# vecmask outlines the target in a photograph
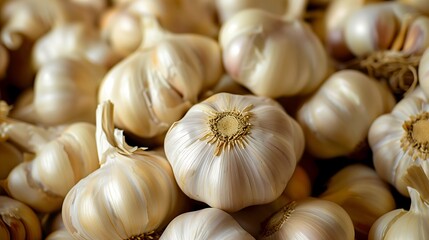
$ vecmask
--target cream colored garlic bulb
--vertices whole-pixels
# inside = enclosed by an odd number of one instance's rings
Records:
[[[13,145],[6,141],[1,141],[0,139],[0,179],[5,179],[13,168],[23,161],[23,153],[20,151]]]
[[[235,80],[257,95],[272,97],[291,96],[313,92],[324,80],[328,72],[328,59],[327,54],[320,41],[309,26],[302,20],[296,19],[286,20],[277,15],[258,9],[242,10],[222,25],[219,40],[223,53],[223,64],[228,74]]]
[[[331,201],[340,205],[349,215],[352,219],[356,234],[360,236],[363,239],[367,239],[367,236],[372,225],[377,219],[386,213],[395,209],[395,200],[388,186],[377,174],[373,169],[367,166],[359,164],[353,164],[342,169],[330,178],[326,191],[319,196],[322,199]]]
[[[0,196],[0,239],[29,240],[38,240],[42,239],[42,231],[40,222],[37,216],[33,210],[29,207],[21,202],[9,197],[5,196]]]
[[[100,104],[97,110],[97,122],[96,131],[97,149],[101,167],[83,179],[69,191],[64,201],[62,208],[63,221],[69,233],[76,239],[151,239],[147,237],[158,233],[158,231],[167,225],[169,221],[184,210],[185,203],[184,195],[176,184],[171,167],[165,157],[157,153],[151,153],[139,147],[131,147],[126,143],[122,130],[114,129],[113,120],[113,104],[107,101]]]
[[[307,100],[302,105],[298,110],[297,115],[297,119],[304,131],[306,138],[306,149],[313,155],[320,158],[329,158],[348,155],[356,151],[359,146],[366,141],[368,130],[374,120],[379,116],[390,111],[395,102],[393,96],[387,87],[366,75],[355,70],[341,70],[331,75],[317,91]]]
[[[0,33],[1,39],[3,43],[9,49],[16,49],[20,47],[24,40],[23,38],[27,38],[31,41],[35,41],[55,25],[60,25],[69,22],[74,22],[78,21],[91,25],[95,23],[95,19],[88,10],[69,1],[61,0],[41,0],[37,1],[29,0],[17,0],[15,1],[7,1],[2,8],[0,15],[1,14],[4,24]]]
[[[2,184],[8,194],[12,197],[26,204],[39,212],[52,212],[60,209],[63,200],[67,193],[78,181],[86,176],[93,171],[98,168],[98,160],[95,145],[95,125],[87,123],[75,123],[63,128],[58,128],[54,130],[49,130],[22,122],[13,121],[12,119],[5,119],[0,126],[0,135],[4,136],[13,143],[17,144],[32,157],[16,166],[9,174],[7,178]]]
[[[164,146],[167,158],[172,166],[176,180],[183,192],[193,199],[204,202],[213,207],[230,212],[237,211],[247,206],[271,202],[281,195],[292,175],[297,163],[301,156],[304,148],[304,140],[302,130],[293,118],[288,115],[278,103],[268,98],[249,95],[237,95],[226,93],[219,93],[193,106],[183,118],[173,124],[165,136]]]
[[[411,199],[411,205],[409,210],[401,209],[397,209],[389,212],[380,217],[372,226],[369,235],[369,240],[385,240],[414,239],[425,240],[429,239],[429,228],[426,226],[429,221],[429,180],[420,166],[414,165],[409,168],[403,180],[407,182],[409,195]]]
[[[355,237],[352,220],[345,210],[337,204],[333,202],[325,200],[313,198],[308,198],[303,200],[290,202],[269,218],[265,223],[259,239],[263,240],[304,239],[335,240],[353,240]]]
[[[304,15],[306,8],[308,0],[270,0],[266,1],[248,0],[238,0],[234,1],[222,0],[215,0],[216,7],[219,19],[221,23],[225,22],[236,14],[240,11],[247,9],[259,9],[275,14],[282,15],[288,18],[300,18]]]
[[[84,23],[67,23],[53,28],[43,36],[37,40],[32,50],[32,58],[33,66],[37,71],[45,64],[55,59],[63,57],[83,58],[92,63],[103,67],[107,69],[109,68],[118,62],[120,58],[118,54],[114,53],[112,49],[108,45],[108,43],[102,40],[98,28]]]
[[[188,240],[211,239],[215,239],[248,240],[255,239],[248,233],[227,213],[219,209],[213,208],[206,208],[200,210],[184,213],[178,216],[170,222],[162,234],[159,240]]]
[[[10,116],[27,121],[34,121],[37,123],[45,125],[55,125],[83,121],[95,123],[95,111],[97,104],[97,91],[105,72],[104,68],[80,58],[72,58],[60,57],[62,58],[53,59],[46,63],[42,67],[36,74],[34,86],[34,93],[32,101],[25,105],[13,110]]]
[[[118,109],[115,113],[115,125],[141,138],[151,138],[164,134],[172,123],[180,119],[189,108],[198,101],[198,96],[216,84],[222,74],[222,66],[219,47],[216,41],[206,37],[194,35],[172,35],[162,39],[154,46],[145,50],[140,50],[130,55],[112,68],[106,75],[101,84],[98,95],[99,102],[110,99]]]
[[[429,174],[429,147],[427,143],[429,140],[429,134],[427,130],[429,123],[429,103],[422,98],[414,97],[407,97],[397,103],[390,113],[380,116],[372,124],[368,136],[369,144],[373,153],[373,160],[375,168],[380,177],[394,186],[403,195],[408,195],[407,185],[402,179],[409,166],[416,164],[420,164],[427,174]]]

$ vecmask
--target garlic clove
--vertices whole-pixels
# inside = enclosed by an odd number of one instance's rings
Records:
[[[161,235],[160,240],[166,239],[171,240],[178,240],[217,239],[227,239],[248,240],[255,239],[250,234],[243,230],[237,222],[227,213],[221,210],[214,208],[206,208],[200,210],[184,213],[178,216],[172,220]]]

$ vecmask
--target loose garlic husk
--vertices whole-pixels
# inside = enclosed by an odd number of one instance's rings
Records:
[[[170,222],[162,234],[159,240],[188,240],[211,239],[224,239],[247,240],[255,239],[248,233],[227,213],[219,209],[213,208],[206,208],[200,210],[184,213],[178,216]]]
[[[12,110],[11,115],[14,118],[45,125],[56,125],[70,123],[80,121],[95,123],[95,111],[97,104],[97,91],[105,72],[104,68],[79,58],[72,58],[60,57],[62,58],[53,59],[46,63],[42,67],[37,73],[34,85],[34,93],[32,101],[17,108]]]
[[[6,47],[13,50],[19,48],[23,42],[25,37],[31,41],[35,41],[55,25],[60,25],[69,22],[84,22],[85,24],[92,25],[95,23],[95,19],[88,10],[83,7],[68,1],[63,0],[59,1],[55,0],[44,0],[36,2],[32,0],[18,0],[6,2],[1,11],[1,16],[4,24],[1,30],[1,40]]]
[[[313,198],[308,198],[303,200],[290,202],[275,213],[265,222],[259,239],[263,240],[288,239],[308,239],[331,240],[353,240],[355,236],[352,221],[346,211],[337,204],[330,201]]]
[[[13,168],[23,161],[23,154],[14,146],[6,141],[1,141],[0,139],[0,179],[5,179]]]
[[[407,188],[411,201],[411,205],[408,211],[403,209],[397,209],[387,213],[379,218],[372,226],[369,235],[369,240],[403,239],[414,239],[425,240],[429,239],[429,228],[426,226],[429,221],[429,180],[421,166],[414,165],[409,168],[404,176],[403,181],[407,182]]]
[[[12,198],[5,196],[0,196],[0,239],[29,240],[37,240],[42,239],[42,231],[40,222],[36,214],[31,208],[24,204]]]
[[[17,144],[32,157],[17,165],[9,174],[7,178],[2,184],[8,194],[12,197],[26,204],[39,212],[52,212],[59,209],[67,193],[78,181],[86,176],[91,172],[98,168],[98,160],[95,145],[95,125],[87,123],[75,123],[65,127],[49,130],[22,122],[15,121],[11,119],[4,119],[0,126],[0,135],[5,137],[13,143]]]
[[[97,120],[96,131],[97,149],[101,167],[83,179],[70,190],[65,199],[62,208],[63,221],[68,231],[76,239],[149,239],[150,235],[158,234],[158,230],[166,226],[168,222],[184,210],[185,202],[184,194],[180,190],[175,181],[171,167],[165,157],[159,154],[146,151],[142,148],[129,146],[126,142],[122,130],[114,129],[113,120],[113,104],[107,101],[100,104],[97,110]]]
[[[286,113],[278,103],[268,98],[249,95],[237,95],[226,93],[218,93],[191,107],[183,118],[173,124],[165,136],[164,146],[167,158],[172,166],[176,180],[183,192],[193,199],[204,202],[213,207],[230,212],[237,211],[247,206],[271,202],[281,195],[292,175],[298,161],[303,153],[304,145],[304,137],[301,129],[295,120]]]
[[[177,35],[173,34],[165,37],[152,47],[145,50],[139,50],[130,55],[113,67],[104,78],[99,89],[99,102],[110,99],[117,107],[115,114],[115,125],[127,131],[140,138],[152,138],[164,134],[173,122],[181,118],[190,107],[197,102],[199,96],[217,83],[223,73],[219,45],[213,40],[204,36],[192,35]],[[123,98],[126,92],[127,97]]]
[[[120,56],[111,49],[106,42],[102,40],[98,28],[82,23],[68,23],[53,28],[43,36],[36,41],[32,51],[32,57],[33,67],[37,70],[41,68],[46,63],[58,58],[65,57],[82,58],[92,63],[108,69],[110,68],[120,60]]]
[[[308,0],[270,0],[266,1],[250,0],[238,0],[234,1],[226,0],[215,0],[216,8],[219,20],[222,24],[232,17],[240,11],[247,9],[258,9],[266,11],[274,14],[281,15],[290,19],[298,18],[302,18],[305,12]]]
[[[309,93],[317,89],[325,78],[328,72],[329,67],[327,54],[320,41],[309,26],[302,20],[296,19],[286,20],[277,15],[257,9],[250,9],[241,11],[228,20],[221,28],[219,40],[223,53],[223,63],[228,74],[235,80],[246,87],[256,95],[272,97],[290,96]]]
[[[367,239],[367,236],[372,225],[376,220],[384,214],[395,209],[395,200],[388,186],[377,174],[373,169],[367,166],[359,164],[353,164],[342,169],[329,179],[327,190],[319,196],[322,199],[331,201],[340,205],[349,215],[352,219],[356,235],[359,235],[363,239]]]
[[[355,70],[342,70],[331,75],[319,89],[307,100],[302,105],[298,110],[297,115],[297,119],[304,131],[306,138],[306,149],[313,155],[320,158],[329,158],[349,155],[358,150],[362,143],[366,141],[368,130],[374,120],[379,116],[390,111],[395,103],[393,96],[387,87],[363,74]]]
[[[429,104],[425,99],[417,97],[407,97],[397,103],[390,113],[378,117],[372,124],[369,131],[368,138],[369,144],[373,153],[373,160],[375,168],[380,177],[394,186],[403,195],[408,196],[407,184],[402,179],[408,167],[414,164],[418,164],[422,166],[425,172],[429,174],[429,148],[428,144],[429,138],[427,128],[429,125]]]

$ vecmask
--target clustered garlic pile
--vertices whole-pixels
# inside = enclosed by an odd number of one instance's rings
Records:
[[[429,4],[426,0],[76,0],[0,0],[0,239],[164,240],[241,239],[282,240],[297,239],[352,240],[429,239]]]

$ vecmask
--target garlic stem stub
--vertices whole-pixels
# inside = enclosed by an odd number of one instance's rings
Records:
[[[172,125],[166,135],[164,145],[167,158],[171,165],[177,182],[182,191],[191,198],[206,203],[212,207],[218,208],[230,212],[234,212],[251,205],[267,203],[276,199],[282,193],[291,177],[304,149],[304,138],[302,130],[296,121],[286,113],[280,105],[272,99],[250,95],[237,95],[226,93],[218,93],[195,105],[187,112],[183,118]]]

